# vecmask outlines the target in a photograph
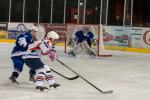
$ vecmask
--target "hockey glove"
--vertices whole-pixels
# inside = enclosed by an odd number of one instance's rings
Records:
[[[50,50],[49,50],[48,54],[49,58],[53,61],[57,59],[58,56],[57,55],[56,51],[52,49]]]
[[[97,40],[96,39],[92,39],[91,42],[93,46],[96,46],[97,44]]]

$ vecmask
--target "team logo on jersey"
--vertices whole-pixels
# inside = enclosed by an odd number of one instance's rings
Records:
[[[28,35],[24,35],[24,37],[28,37]]]

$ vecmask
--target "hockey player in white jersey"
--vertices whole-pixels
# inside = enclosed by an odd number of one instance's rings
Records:
[[[54,87],[52,88],[56,88],[61,85],[57,83],[56,83],[51,72],[51,71],[50,67],[46,65],[41,61],[40,56],[43,55],[48,55],[49,57],[52,61],[56,59],[57,59],[57,55],[54,45],[53,47],[53,43],[55,39],[59,39],[59,37],[57,33],[53,31],[49,31],[51,32],[48,32],[45,38],[45,40],[40,40],[36,42],[33,43],[35,44],[31,44],[28,49],[26,55],[23,56],[25,63],[29,68],[36,70],[36,90],[44,91],[45,89],[49,89],[48,88],[44,86],[44,82],[45,80],[49,83],[49,87],[51,88]]]

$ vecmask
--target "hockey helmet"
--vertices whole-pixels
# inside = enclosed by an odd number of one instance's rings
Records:
[[[49,31],[51,32],[48,32],[46,37],[49,39],[54,39],[52,40],[56,39],[59,39],[59,37],[58,33],[54,31]]]
[[[85,28],[84,26],[82,30],[83,32],[85,35],[89,30],[89,28],[85,26]]]

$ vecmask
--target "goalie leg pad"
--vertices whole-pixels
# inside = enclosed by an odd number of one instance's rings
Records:
[[[76,55],[78,55],[82,50],[81,44],[79,43],[73,50]]]
[[[70,39],[67,45],[67,46],[72,47],[77,43],[72,39]]]
[[[73,56],[77,56],[82,50],[80,43],[79,44],[75,44],[72,48],[72,50],[68,52],[68,54],[72,54]]]

